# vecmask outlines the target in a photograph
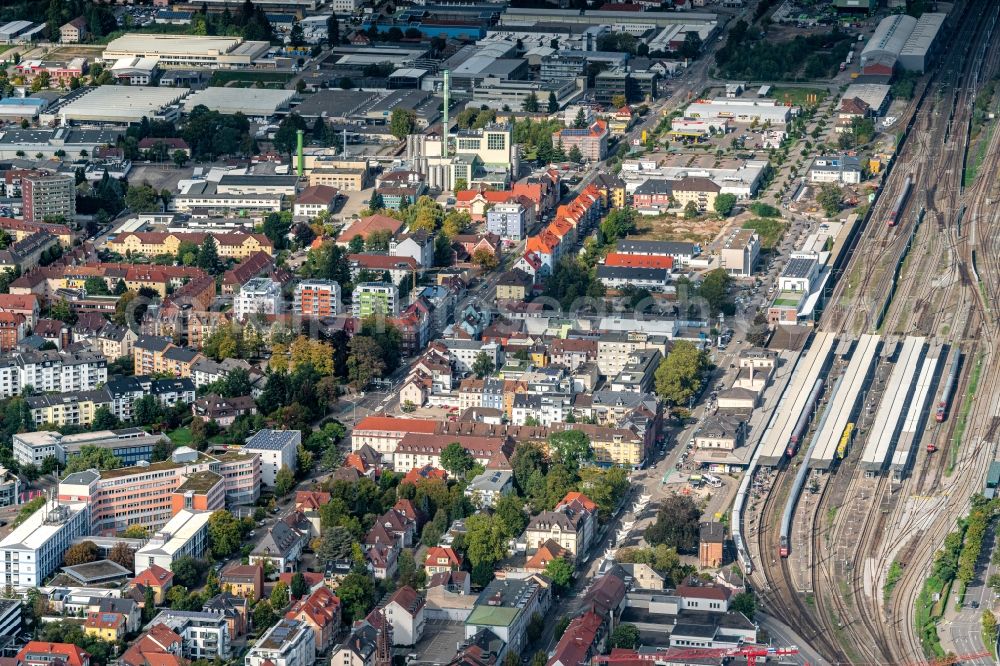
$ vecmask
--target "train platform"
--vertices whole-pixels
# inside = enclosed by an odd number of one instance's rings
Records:
[[[794,431],[803,413],[813,408],[807,404],[816,384],[822,377],[826,369],[831,351],[836,341],[834,334],[827,332],[821,332],[816,334],[808,351],[799,361],[788,386],[782,395],[781,400],[763,435],[760,446],[759,464],[771,467],[779,465],[785,456]]]
[[[907,408],[916,391],[918,373],[923,362],[925,349],[925,338],[911,336],[904,339],[883,392],[867,441],[863,450],[860,463],[863,470],[871,474],[882,472],[886,467],[902,426],[902,421]]]
[[[829,470],[833,465],[835,460],[844,456],[853,426],[849,428],[856,413],[859,402],[868,388],[875,360],[881,344],[881,338],[876,335],[865,334],[860,337],[852,353],[848,364],[830,397],[821,429],[816,435],[816,447],[807,463],[812,470]],[[848,437],[848,442],[844,442],[844,437]]]

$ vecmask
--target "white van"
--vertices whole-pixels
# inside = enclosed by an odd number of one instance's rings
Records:
[[[711,487],[722,487],[722,483],[721,479],[713,475],[709,474],[703,474],[702,477],[706,484]]]

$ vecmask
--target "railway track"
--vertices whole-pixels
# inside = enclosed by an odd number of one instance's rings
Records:
[[[981,63],[969,57],[981,48],[984,20],[966,4],[956,37],[939,72],[926,83],[932,87],[916,106],[914,126],[927,133],[906,144],[864,231],[856,240],[820,327],[852,335],[872,329],[881,296],[887,293],[896,263],[905,249],[919,203],[913,195],[894,228],[883,223],[885,213],[897,197],[905,174],[913,175],[919,191],[923,191],[928,218],[913,239],[912,254],[900,276],[897,295],[889,305],[882,330],[901,335],[910,333],[968,341],[979,334],[982,322],[978,312],[989,307],[970,270],[972,259],[969,235],[955,228],[953,217],[960,201],[967,135],[955,129],[968,125],[975,88],[959,85],[970,76],[977,84],[996,71],[1000,54],[995,39],[982,48],[986,56]],[[795,615],[814,632],[819,624],[840,644],[826,655],[839,661],[849,644],[863,661],[891,663],[921,655],[922,649],[911,620],[914,603],[935,548],[916,547],[929,534],[936,541],[942,539],[967,501],[944,490],[955,482],[944,475],[954,427],[954,417],[944,431],[942,451],[929,457],[915,441],[917,459],[923,463],[919,476],[909,475],[896,495],[886,477],[866,480],[851,455],[833,474],[811,514],[812,530],[814,609],[806,608],[793,588],[786,561],[777,566],[768,564],[769,554],[776,552],[776,539],[762,538],[762,570],[770,588],[785,584],[778,597],[793,606]],[[914,490],[937,494],[935,519],[931,525],[901,521],[912,507],[907,495]],[[835,540],[848,537],[857,547],[841,568],[821,542],[828,531]],[[868,503],[858,507],[859,531],[845,532],[842,510],[862,487],[868,489]],[[901,555],[913,561],[886,599],[882,592],[888,568]],[[995,244],[983,269],[1000,279],[1000,246]],[[996,133],[984,174],[1000,168],[1000,137]],[[823,527],[827,512],[835,508],[842,491],[841,513],[834,525]],[[984,454],[978,446],[959,461],[965,464]],[[991,437],[1000,429],[1000,410],[991,424]],[[961,396],[968,380],[967,373],[957,392]],[[947,271],[939,265],[943,255]],[[775,502],[767,510],[773,515]]]

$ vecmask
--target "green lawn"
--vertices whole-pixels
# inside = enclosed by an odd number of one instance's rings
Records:
[[[780,218],[757,218],[749,221],[743,224],[743,229],[751,229],[757,231],[760,237],[761,248],[764,250],[770,250],[775,248],[780,241],[787,227],[787,223],[783,222]]]
[[[190,427],[183,427],[167,433],[168,438],[174,443],[178,445],[190,445],[193,439]]]
[[[783,102],[788,101],[794,106],[806,106],[808,96],[812,94],[816,95],[816,103],[821,104],[828,95],[828,91],[823,88],[791,87],[782,87],[778,86],[771,89],[769,97]]]

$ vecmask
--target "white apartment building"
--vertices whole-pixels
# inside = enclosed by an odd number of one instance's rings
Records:
[[[301,431],[295,430],[278,430],[262,429],[245,442],[243,450],[259,454],[261,459],[261,479],[264,485],[273,487],[277,473],[285,466],[294,473],[297,463],[297,448],[302,442]]]
[[[38,393],[46,392],[67,393],[93,390],[107,381],[107,361],[103,355],[95,352],[85,351],[70,353],[49,350],[45,351],[17,353],[0,358],[0,399],[20,394],[29,385]]]
[[[45,505],[30,516],[0,542],[0,584],[18,589],[37,587],[62,564],[63,556],[76,537],[89,533],[89,506],[83,502],[63,502],[49,499]]]
[[[163,610],[153,620],[150,625],[164,624],[182,638],[182,654],[185,659],[196,660],[203,659],[211,661],[217,658],[222,661],[227,661],[232,657],[231,640],[228,621],[225,616],[211,612],[195,611]]]
[[[262,666],[266,663],[275,666],[312,666],[316,659],[315,639],[311,628],[301,621],[289,619],[281,619],[278,623],[270,628],[250,650],[245,657],[245,666]]]
[[[233,311],[237,319],[244,320],[251,316],[259,314],[264,315],[272,315],[281,313],[281,284],[267,277],[258,277],[250,280],[242,287],[234,299]]]
[[[496,343],[484,343],[480,341],[459,339],[445,339],[441,341],[447,348],[452,358],[455,371],[459,373],[471,373],[476,359],[480,353],[485,353],[493,363],[495,368],[499,368],[501,364],[501,349]]]
[[[148,542],[134,554],[135,576],[155,564],[170,571],[172,563],[182,557],[189,555],[196,558],[200,557],[206,551],[208,521],[213,511],[196,511],[182,509],[150,538]]]

